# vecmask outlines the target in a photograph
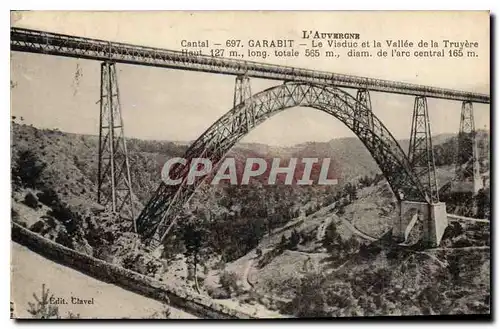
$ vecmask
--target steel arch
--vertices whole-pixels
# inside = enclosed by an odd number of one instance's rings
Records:
[[[252,129],[272,116],[286,109],[299,106],[312,108],[323,111],[337,118],[356,134],[367,148],[385,176],[398,200],[407,200],[429,202],[428,194],[413,171],[406,155],[390,132],[372,112],[348,93],[335,87],[324,85],[292,82],[272,87],[256,94],[237,105],[214,123],[189,147],[184,156],[188,160],[201,157],[210,158],[215,167],[224,157],[231,147]],[[137,219],[137,229],[143,240],[161,242],[175,222],[181,207],[189,201],[197,187],[201,184],[201,179],[190,185],[185,184],[189,167],[178,164],[170,169],[170,178],[183,180],[179,186],[167,185],[162,182]]]

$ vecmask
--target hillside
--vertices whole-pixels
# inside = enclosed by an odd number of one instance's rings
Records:
[[[261,304],[286,314],[303,317],[444,314],[489,314],[490,296],[489,224],[452,223],[446,231],[441,248],[423,250],[419,248],[402,248],[390,242],[390,222],[395,214],[386,184],[382,182],[375,185],[361,188],[353,201],[339,202],[323,208],[308,217],[292,221],[285,227],[265,236],[256,248],[244,256],[226,265],[224,269],[211,271],[205,281],[208,291],[217,296],[218,281],[225,282],[225,277],[235,276],[235,282],[232,297],[246,303]]]
[[[417,249],[405,250],[393,245],[379,245],[388,239],[393,218],[398,215],[397,205],[388,185],[371,157],[360,141],[354,138],[343,138],[324,143],[308,143],[285,148],[254,144],[239,144],[227,155],[240,159],[248,157],[331,157],[338,168],[342,178],[337,186],[267,186],[261,180],[250,186],[202,185],[185,208],[177,225],[158,253],[150,253],[135,234],[126,231],[128,224],[96,202],[97,136],[71,134],[12,123],[12,220],[60,244],[114,264],[220,299],[235,307],[242,307],[258,314],[271,317],[281,314],[300,316],[332,316],[390,314],[428,314],[489,313],[489,249],[489,226],[465,227],[460,224],[450,226],[444,243],[447,248],[463,248],[454,250],[438,250],[426,252]],[[159,183],[161,169],[166,159],[183,154],[187,147],[184,143],[130,139],[127,143],[130,157],[134,196],[134,210],[137,214]],[[438,135],[434,144],[439,150],[438,178],[441,185],[454,176],[451,162],[453,138]],[[427,308],[432,295],[438,295],[447,302],[436,309]],[[309,300],[308,292],[314,290],[331,294],[318,301]],[[382,279],[388,288],[365,287],[359,281],[376,283]],[[396,294],[408,295],[412,303],[404,303]],[[458,209],[471,208],[468,203],[452,205]],[[353,298],[337,300],[345,294]],[[489,208],[488,198],[481,207]],[[488,144],[482,142],[482,150],[487,150]]]

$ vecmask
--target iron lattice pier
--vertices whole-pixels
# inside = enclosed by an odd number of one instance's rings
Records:
[[[419,178],[421,183],[425,187],[429,194],[430,199],[432,203],[438,203],[439,201],[438,186],[436,172],[431,130],[428,112],[427,99],[424,97],[416,97],[415,100],[412,121],[409,150],[408,154],[409,160],[414,172]]]
[[[455,182],[453,190],[460,192],[471,192],[475,195],[483,186],[483,185],[480,173],[479,156],[478,144],[473,111],[473,103],[467,101],[462,104],[460,123],[458,138],[457,152],[455,162]]]
[[[101,66],[100,116],[99,144],[98,161],[98,193],[97,198],[99,203],[104,206],[111,205],[111,210],[124,218],[133,222],[133,229],[136,231],[133,209],[132,188],[131,181],[130,168],[122,118],[118,84],[115,64],[110,62],[103,62]]]

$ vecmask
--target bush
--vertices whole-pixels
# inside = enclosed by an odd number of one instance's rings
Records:
[[[288,244],[288,242],[285,236],[285,235],[284,233],[281,237],[280,243],[279,245],[282,249],[286,249],[286,248]]]
[[[44,188],[42,191],[37,194],[38,200],[42,203],[50,207],[54,206],[60,203],[59,197],[58,196],[56,192],[52,189]]]
[[[35,195],[34,195],[30,192],[28,192],[25,196],[23,203],[30,207],[30,208],[37,209],[38,209],[39,205],[38,200]]]
[[[42,173],[45,168],[46,164],[41,162],[32,151],[27,150],[19,153],[18,159],[12,171],[12,175],[20,178],[23,185],[27,187],[34,188],[38,185]]]
[[[294,229],[291,234],[289,246],[290,249],[293,250],[297,247],[300,242],[301,239],[299,233]]]
[[[58,234],[55,240],[55,242],[71,249],[74,249],[74,244],[73,240],[67,233],[64,229],[60,230],[59,230]]]
[[[158,274],[162,273],[163,265],[160,261],[149,254],[136,252],[134,252],[126,255],[122,260],[122,267],[138,273],[152,277],[154,277]]]
[[[49,214],[54,217],[61,222],[65,226],[67,233],[71,236],[75,234],[78,228],[78,222],[81,221],[80,215],[78,213],[74,212],[65,205],[63,204],[54,205],[52,210]]]
[[[257,248],[256,251],[256,257],[260,258],[262,255],[263,254],[261,249],[259,248]]]
[[[45,222],[42,220],[40,220],[31,225],[29,229],[34,232],[36,233],[43,234],[41,233],[45,230],[46,226]]]
[[[12,221],[18,221],[19,219],[19,214],[15,209],[11,208],[11,217]]]
[[[225,289],[221,288],[214,288],[210,286],[208,287],[207,288],[207,292],[210,297],[214,299],[226,299],[230,298],[230,295]]]
[[[287,308],[289,312],[298,317],[304,317],[308,318],[313,317],[324,317],[329,315],[325,313],[326,299],[327,297],[324,290],[324,277],[319,274],[310,274],[302,279],[301,285],[295,297]]]
[[[351,236],[350,238],[344,241],[342,239],[341,241],[343,249],[350,253],[350,252],[357,251],[359,250],[361,243],[355,238]]]
[[[238,283],[237,285],[238,278],[236,273],[232,272],[224,271],[222,275],[221,275],[219,279],[219,283],[221,284],[221,288],[225,290],[227,294],[231,295],[234,291],[236,294],[239,290]]]
[[[377,245],[375,244],[362,244],[359,249],[359,255],[363,258],[368,259],[373,258],[380,253],[382,249]]]

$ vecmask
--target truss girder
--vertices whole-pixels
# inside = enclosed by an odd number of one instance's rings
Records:
[[[249,61],[200,55],[194,56],[177,51],[81,37],[20,28],[11,28],[11,50],[87,59],[102,61],[109,60],[114,62],[188,70],[233,75],[244,75],[251,77],[296,82],[305,82],[315,84],[329,84],[339,87],[360,89],[367,88],[374,91],[466,101],[481,103],[490,103],[490,96],[481,94],[400,82],[341,74],[277,65],[267,64]]]
[[[314,108],[325,112],[337,118],[355,133],[368,149],[387,179],[398,200],[429,201],[426,191],[412,171],[410,164],[404,152],[389,131],[377,117],[367,108],[346,92],[334,87],[296,83],[286,83],[263,91],[237,105],[213,124],[189,147],[184,156],[189,162],[191,158],[206,157],[211,159],[215,166],[221,161],[232,146],[247,134],[247,130],[235,128],[234,120],[246,113],[253,113],[252,125],[248,128],[252,129],[270,117],[288,108],[298,106]],[[137,219],[137,226],[138,232],[146,240],[157,243],[163,240],[168,229],[175,223],[180,209],[190,200],[195,189],[201,184],[202,180],[197,181],[192,185],[186,184],[189,167],[179,164],[172,167],[169,174],[172,179],[182,179],[182,184],[175,186],[168,186],[162,183]],[[371,117],[371,123],[355,120],[355,112],[362,115]]]

